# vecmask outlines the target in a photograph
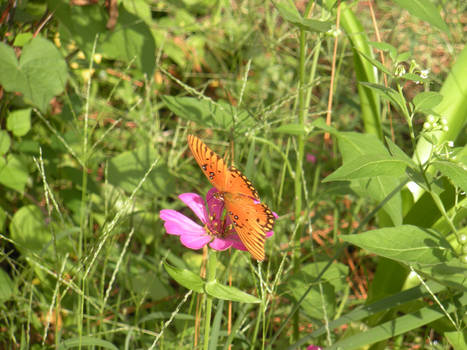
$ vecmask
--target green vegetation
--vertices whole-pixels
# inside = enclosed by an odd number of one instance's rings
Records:
[[[76,0],[11,0],[0,3],[0,320],[0,348],[11,349],[254,349],[304,349],[311,345],[327,349],[467,349],[467,89],[466,4],[462,1],[293,1],[135,0],[106,1]],[[273,236],[266,240],[266,259],[260,264],[241,250],[187,249],[176,235],[168,235],[159,213],[168,208],[200,221],[177,196],[191,192],[205,197],[211,187],[188,149],[186,136],[193,133],[252,180],[262,199],[277,215]]]

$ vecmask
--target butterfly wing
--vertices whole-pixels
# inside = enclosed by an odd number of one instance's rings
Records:
[[[189,147],[195,159],[205,175],[214,187],[215,187],[221,192],[226,192],[227,177],[230,171],[222,158],[220,157],[197,137],[189,134],[187,138]]]
[[[260,203],[248,196],[240,194],[224,193],[224,200],[227,211],[230,218],[240,239],[252,256],[256,259],[260,261],[264,260],[265,255],[264,250],[264,246],[266,233],[272,230],[275,218],[271,210],[264,204]]]
[[[189,134],[187,138],[189,147],[197,162],[206,176],[213,186],[217,188],[221,192],[228,192],[240,194],[259,200],[259,197],[257,192],[250,181],[238,169],[233,166],[228,168],[224,160],[213,151],[197,137]]]

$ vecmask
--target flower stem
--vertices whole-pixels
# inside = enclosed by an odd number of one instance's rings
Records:
[[[206,314],[205,321],[204,344],[204,350],[208,350],[209,346],[210,332],[211,314],[212,310],[212,296],[206,294]],[[207,283],[215,281],[216,274],[217,260],[217,253],[213,250],[209,250],[208,254],[207,273]]]

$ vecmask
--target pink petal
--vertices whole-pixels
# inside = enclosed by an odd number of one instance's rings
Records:
[[[221,200],[215,197],[215,194],[219,192],[216,188],[211,188],[208,192],[206,196],[206,200],[208,205],[209,215],[214,218],[214,221],[218,221],[220,224],[220,221],[222,217],[222,213],[224,209],[224,202]]]
[[[199,195],[195,193],[184,193],[180,195],[179,196],[179,197],[195,214],[205,225],[208,221],[207,213],[206,211],[204,198]]]
[[[195,250],[200,249],[210,242],[211,238],[210,236],[206,234],[206,235],[202,236],[198,236],[182,235],[180,238],[181,243],[188,248],[193,249]]]
[[[204,228],[189,218],[178,212],[174,210],[170,209],[165,209],[160,211],[160,218],[165,221],[164,225],[166,229],[168,234],[179,235],[184,235],[199,236],[205,234]]]
[[[238,250],[247,251],[246,247],[245,246],[242,242],[237,234],[232,234],[225,238],[226,241],[230,242],[233,248]]]
[[[215,238],[209,245],[212,249],[220,251],[223,251],[231,247],[232,246],[232,242],[229,241],[224,239],[219,238]]]

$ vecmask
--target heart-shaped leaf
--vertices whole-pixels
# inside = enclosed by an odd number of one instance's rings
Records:
[[[49,41],[40,37],[36,37],[30,42],[24,46],[19,61],[17,59],[13,49],[7,45],[0,42],[0,83],[6,91],[13,92],[19,92],[23,94],[24,98],[43,112],[45,112],[50,101],[53,97],[63,92],[68,78],[67,66],[63,58],[57,48]]]

